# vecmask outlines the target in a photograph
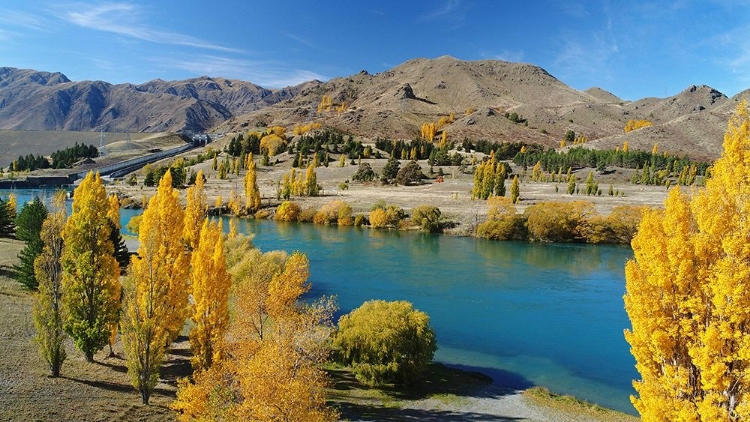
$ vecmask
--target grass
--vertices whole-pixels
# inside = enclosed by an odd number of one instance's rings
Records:
[[[603,407],[569,395],[560,395],[550,392],[547,388],[541,387],[534,387],[525,390],[523,394],[533,402],[547,408],[555,409],[567,413],[571,413],[594,418],[601,421],[624,422],[639,421],[637,417]]]
[[[16,260],[16,256],[24,244],[16,240],[0,239],[0,421],[23,421],[74,420],[81,421],[128,420],[173,421],[176,415],[168,407],[175,395],[175,378],[184,373],[185,363],[189,369],[189,364],[178,350],[173,350],[162,373],[162,381],[158,384],[150,406],[141,405],[139,394],[130,384],[121,346],[116,344],[117,357],[108,357],[108,350],[97,353],[94,363],[87,363],[82,353],[74,348],[69,340],[66,345],[67,358],[62,367],[61,376],[57,378],[50,377],[47,365],[38,352],[33,339],[35,331],[31,314],[33,295],[12,279],[7,271]],[[175,347],[185,349],[187,341],[182,341]]]

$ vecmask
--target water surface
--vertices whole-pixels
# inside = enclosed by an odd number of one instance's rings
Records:
[[[265,251],[280,250],[305,252],[310,260],[312,290],[307,296],[336,295],[343,314],[372,299],[407,300],[429,314],[438,339],[438,349],[435,360],[488,374],[499,384],[517,388],[542,385],[557,393],[573,395],[607,407],[634,413],[628,397],[634,392],[630,381],[639,378],[622,331],[630,325],[623,307],[624,281],[623,266],[633,253],[628,247],[507,242],[407,232],[262,221],[240,221],[240,232],[255,234],[254,244]],[[20,205],[34,195],[50,196],[51,191],[20,191],[16,192]],[[122,227],[141,210],[121,210]]]
[[[485,241],[481,239],[348,227],[324,227],[307,224],[242,221],[239,231],[255,234],[254,244],[265,251],[276,249],[305,252],[310,259],[312,290],[310,296],[337,294],[342,313],[348,312],[370,299],[407,300],[429,314],[438,338],[436,360],[481,371],[493,377],[499,383],[520,388],[539,384],[559,393],[570,394],[609,407],[634,413],[628,397],[632,393],[631,380],[638,377],[622,331],[630,325],[623,307],[624,281],[623,266],[632,253],[628,247]]]

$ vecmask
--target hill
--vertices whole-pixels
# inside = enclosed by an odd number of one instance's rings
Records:
[[[414,138],[419,136],[422,123],[430,122],[453,113],[456,121],[445,127],[449,139],[460,140],[465,137],[498,141],[520,141],[556,147],[569,130],[592,141],[587,145],[594,148],[615,148],[627,140],[632,148],[651,149],[656,142],[663,146],[659,149],[679,154],[688,154],[701,160],[718,157],[723,133],[734,103],[723,94],[708,86],[691,86],[679,94],[666,98],[648,98],[631,102],[625,101],[599,88],[578,91],[568,86],[538,66],[493,60],[463,61],[445,56],[435,59],[413,59],[382,73],[372,75],[365,71],[343,78],[337,78],[325,83],[311,83],[292,98],[230,120],[221,125],[219,130],[234,131],[257,125],[276,124],[287,126],[315,121],[342,131],[367,137]],[[318,113],[317,106],[324,94],[331,97],[334,107],[346,102],[346,111],[341,113],[332,111]],[[644,119],[654,123],[653,127],[624,134],[624,126],[631,119]],[[520,124],[505,118],[505,113],[515,113],[523,118]]]
[[[139,85],[127,84],[114,85],[103,81],[72,82],[64,74],[3,67],[0,71],[0,129],[53,131],[87,131],[104,126],[108,131],[133,132],[161,132],[188,129],[203,131],[215,126],[238,114],[246,113],[294,96],[298,88],[291,87],[280,90],[271,90],[243,81],[204,77],[172,82],[156,80]]]
[[[602,89],[594,87],[583,91],[573,89],[538,66],[494,60],[466,61],[445,56],[434,59],[414,59],[374,76],[366,71],[324,82],[315,80],[278,90],[271,90],[247,82],[206,76],[182,81],[155,80],[140,85],[126,84],[114,85],[99,81],[72,82],[63,74],[0,67],[0,129],[51,130],[92,130],[104,125],[109,131],[156,132],[186,129],[226,132],[243,131],[256,126],[282,125],[290,129],[295,125],[317,121],[328,127],[369,139],[379,137],[412,139],[419,136],[421,125],[453,114],[455,120],[443,128],[449,139],[459,141],[464,138],[535,143],[555,148],[570,130],[589,139],[587,146],[593,148],[614,148],[628,141],[631,148],[651,150],[656,143],[661,151],[689,155],[697,159],[712,159],[718,156],[727,120],[738,100],[750,96],[747,90],[731,99],[706,85],[692,86],[671,97],[625,101]],[[623,128],[630,119],[649,120],[654,126],[624,134]],[[330,97],[333,107],[319,112],[318,105],[325,96]],[[520,117],[514,121],[508,118],[514,113]]]

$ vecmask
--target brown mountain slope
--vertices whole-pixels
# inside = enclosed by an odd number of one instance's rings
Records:
[[[143,132],[176,131],[184,128],[203,130],[216,126],[235,115],[252,111],[294,96],[299,88],[292,87],[279,90],[269,90],[247,82],[220,78],[215,79],[204,77],[181,81],[169,82],[158,80],[139,85],[125,84],[114,85],[100,81],[72,82],[62,74],[10,68],[0,68],[0,129],[87,131],[103,125],[109,130]]]
[[[720,107],[730,101],[726,96],[708,86],[692,86],[677,95],[663,99],[649,98],[629,103],[599,88],[578,91],[566,85],[541,68],[528,64],[497,61],[463,61],[445,56],[435,59],[413,59],[382,73],[371,75],[364,71],[348,77],[312,84],[299,91],[297,96],[269,107],[237,117],[220,126],[221,130],[238,130],[258,124],[278,124],[290,127],[295,124],[317,121],[346,132],[372,138],[379,136],[411,139],[419,136],[421,124],[454,113],[456,120],[445,128],[450,139],[460,140],[464,137],[502,141],[521,141],[557,147],[567,131],[571,130],[590,139],[589,147],[613,148],[628,139],[632,148],[650,149],[658,142],[671,152],[688,154],[701,158],[712,158],[718,155],[727,115]],[[347,110],[342,113],[331,111],[317,112],[317,106],[324,94],[330,96],[336,105],[346,102]],[[656,126],[624,135],[623,128],[629,119],[648,119]],[[516,124],[503,116],[514,112],[528,120],[526,124]]]

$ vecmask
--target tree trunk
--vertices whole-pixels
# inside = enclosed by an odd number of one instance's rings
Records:
[[[142,404],[147,405],[149,404],[149,396],[150,396],[148,391],[146,388],[142,388],[140,392],[141,393],[142,403]]]
[[[92,352],[85,352],[85,357],[87,362],[92,363],[94,362],[94,353]]]

